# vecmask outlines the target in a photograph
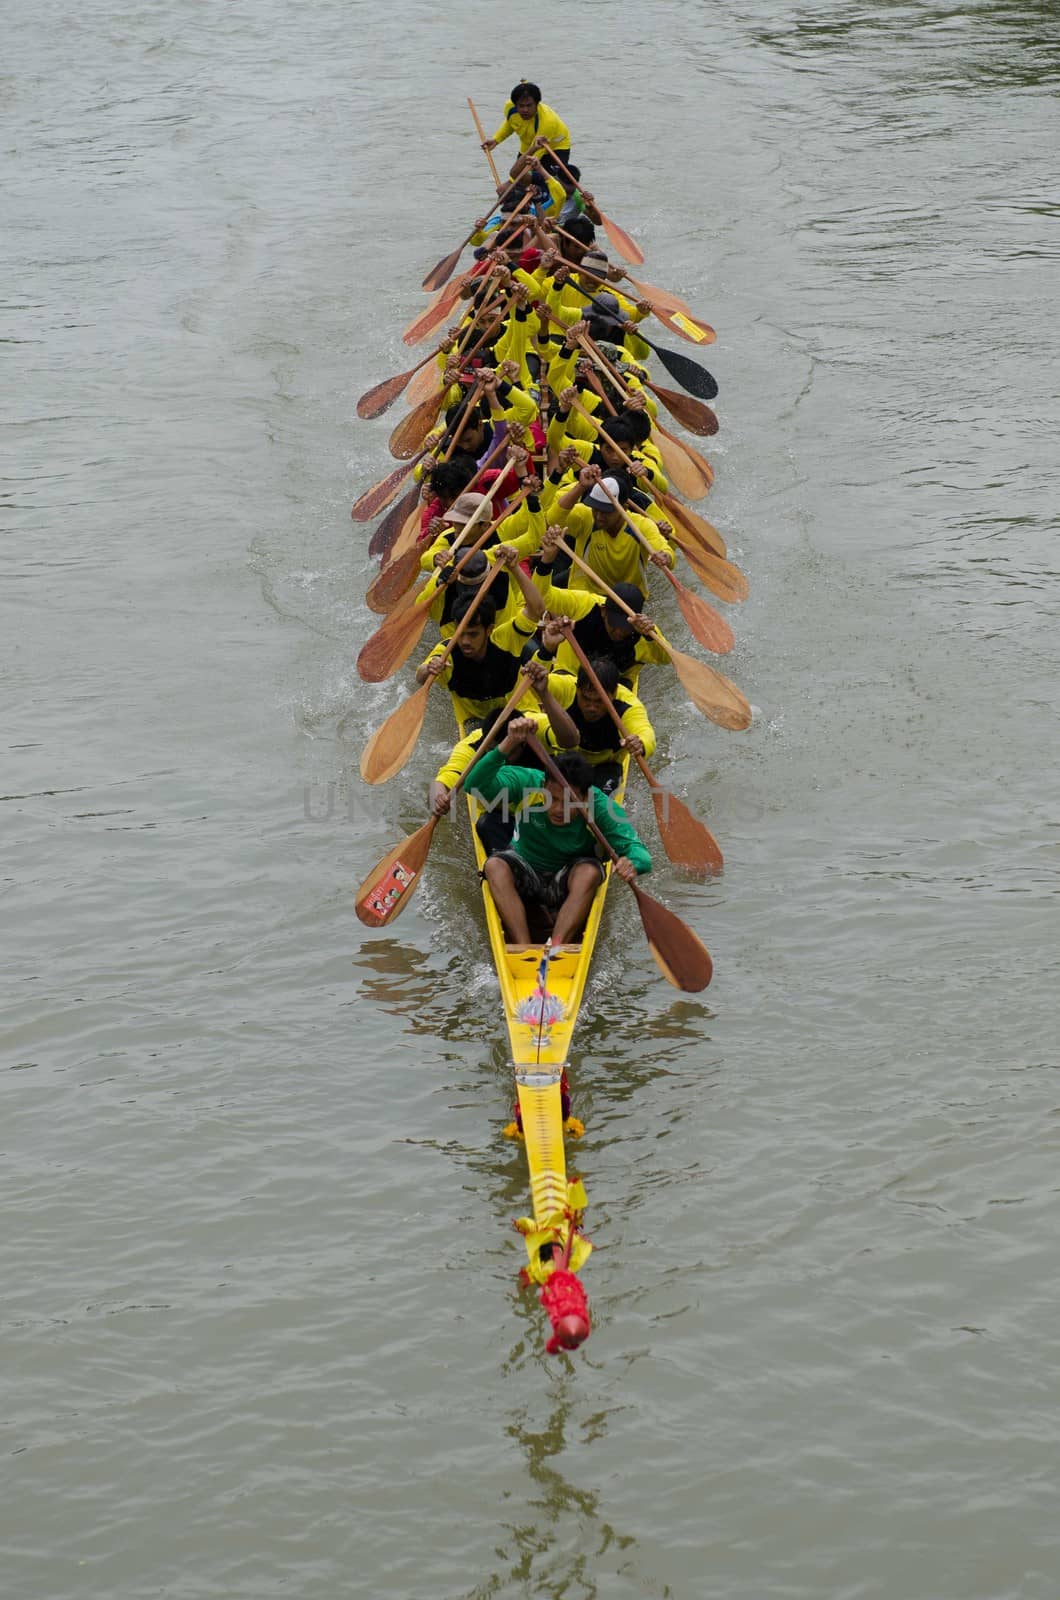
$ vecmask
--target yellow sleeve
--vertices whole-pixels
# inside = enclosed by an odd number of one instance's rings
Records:
[[[440,642],[430,651],[428,655],[420,665],[425,667],[428,662],[441,656],[446,649],[446,645]],[[446,661],[444,669],[439,675],[438,679],[443,685],[447,685],[451,676],[452,668],[452,658],[450,654]]]
[[[656,494],[667,494],[670,488],[669,481],[664,472],[657,452],[650,444],[633,450],[633,459],[644,465],[648,470],[649,476],[647,480],[641,480],[642,483],[649,483]],[[661,514],[665,515],[665,508],[660,508]]]
[[[630,691],[620,687],[615,696],[627,736],[640,738],[644,746],[645,756],[650,758],[656,747],[656,737],[643,702]]]
[[[530,617],[525,608],[510,620],[496,625],[490,637],[492,643],[498,648],[516,656],[521,656],[525,646],[537,629],[537,622]]]
[[[562,709],[568,710],[573,702],[575,697],[577,686],[576,677],[565,671],[559,670],[549,673],[547,688]]]
[[[520,383],[531,386],[533,380],[526,362],[526,357],[530,341],[530,327],[528,314],[524,312],[521,317],[517,314],[510,316],[495,346],[495,352],[497,364],[509,359],[516,361],[520,369]]]
[[[568,616],[574,621],[580,620],[591,613],[600,604],[600,597],[588,591],[579,591],[557,588],[551,583],[550,566],[540,566],[532,579],[541,594],[547,609],[555,616]]]
[[[450,791],[467,770],[483,737],[481,730],[477,730],[472,734],[457,742],[442,763],[435,777],[435,781],[444,784]]]
[[[500,413],[501,419],[515,423],[524,429],[537,417],[537,406],[531,396],[517,387],[512,386],[507,397],[507,403]]]
[[[542,102],[538,106],[538,130],[548,141],[554,149],[561,150],[569,149],[571,140],[568,128],[553,108]]]
[[[671,554],[671,547],[666,538],[660,531],[657,525],[651,518],[638,513],[627,512],[627,519],[644,537],[653,550],[661,551],[667,554]]]

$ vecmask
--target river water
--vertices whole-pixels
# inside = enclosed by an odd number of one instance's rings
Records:
[[[639,1600],[1055,1600],[1058,1310],[1056,433],[1060,29],[1055,5],[662,0],[509,7],[141,0],[127,8],[18,0],[5,13],[3,235],[3,1065],[0,1081],[0,1530],[5,1592],[18,1600],[355,1596]],[[434,706],[417,756],[391,786],[368,792],[356,774],[360,736],[398,702],[400,684],[362,685],[352,664],[367,631],[365,539],[348,506],[386,467],[387,422],[358,423],[356,396],[409,361],[399,333],[424,300],[417,283],[489,198],[464,97],[493,125],[509,83],[525,71],[572,123],[575,152],[600,200],[644,245],[647,278],[678,291],[720,331],[708,361],[722,384],[709,513],[752,583],[727,668],[757,707],[749,733],[724,734],[675,695],[655,701],[666,778],[711,823],[728,861],[716,883],[684,882],[660,857],[654,888],[710,945],[717,977],[705,996],[679,997],[657,977],[629,900],[615,894],[573,1058],[591,1236],[592,1341],[572,1360],[545,1357],[541,1311],[515,1285],[526,1188],[520,1152],[502,1139],[511,1082],[464,830],[442,832],[417,901],[387,934],[355,921],[350,886],[422,813],[423,787],[450,728]],[[631,809],[654,844],[644,792]]]

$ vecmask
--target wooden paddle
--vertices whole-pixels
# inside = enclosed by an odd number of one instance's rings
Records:
[[[413,378],[408,387],[405,398],[408,405],[412,407],[425,399],[439,387],[440,379],[436,368],[428,367],[424,368]]]
[[[734,637],[730,625],[710,606],[681,583],[669,568],[653,562],[653,566],[664,574],[674,590],[679,607],[689,629],[699,642],[714,653],[724,654],[730,652],[734,644]],[[653,546],[627,515],[626,510],[601,480],[599,487],[623,517],[625,527],[651,558],[656,552]]]
[[[702,402],[689,395],[681,395],[657,385],[645,377],[643,384],[671,413],[680,423],[691,431],[702,436],[711,436],[718,431],[718,420],[714,412]],[[625,391],[625,386],[619,373],[588,336],[583,334],[578,336],[578,341],[587,352],[603,366]]]
[[[743,694],[733,682],[707,665],[675,649],[665,637],[656,624],[652,629],[659,642],[670,655],[676,672],[689,699],[708,719],[720,726],[737,731],[743,730],[751,725],[752,715],[750,706]],[[596,591],[606,594],[631,618],[635,613],[561,537],[557,544],[591,580]]]
[[[471,269],[439,291],[425,309],[418,314],[403,332],[402,341],[409,345],[415,345],[445,318],[461,296],[461,292],[473,276],[475,269]]]
[[[436,292],[448,282],[456,266],[465,247],[471,240],[478,229],[474,226],[455,249],[450,254],[439,261],[433,269],[427,274],[422,282],[423,289]]]
[[[368,926],[381,927],[397,919],[407,904],[425,865],[441,813],[435,813],[421,827],[386,854],[362,882],[356,893],[355,910],[359,919]],[[464,786],[478,762],[502,735],[506,719],[526,692],[529,680],[521,671],[511,696],[476,749],[471,763],[450,790],[450,803]]]
[[[412,378],[440,354],[439,347],[430,352],[415,366],[407,371],[387,379],[369,389],[359,399],[356,406],[357,415],[362,419],[371,420],[385,413],[404,390]]]
[[[495,529],[525,497],[525,490],[511,502],[502,515],[487,525],[474,544],[465,552],[448,579],[433,585],[429,582],[416,594],[414,605],[399,608],[392,612],[361,649],[356,662],[359,675],[367,681],[382,681],[393,674],[408,658],[422,634],[429,616],[429,608],[437,594],[458,576],[472,555],[481,549]],[[459,536],[465,538],[468,528]],[[501,479],[493,487],[494,493]]]
[[[388,553],[389,558],[369,585],[365,597],[368,608],[376,614],[389,615],[405,593],[410,589],[420,568],[420,558],[423,547],[420,540],[420,528],[422,520],[422,502],[417,499]]]
[[[690,494],[689,498],[701,498],[714,482],[714,471],[710,464],[694,446],[672,434],[656,417],[653,421],[653,431],[659,436],[658,441],[660,452],[664,458],[664,465],[668,475],[673,476],[676,487],[683,493],[689,493],[678,480],[677,471],[672,471],[667,463],[677,456],[684,457],[698,475],[705,486],[700,495]]]
[[[713,327],[698,318],[680,298],[649,284],[639,282],[626,271],[625,276],[638,292],[640,298],[653,302],[653,314],[672,332],[686,340],[700,345],[715,343],[717,335]]]
[[[604,213],[598,202],[594,201],[603,221],[604,228],[613,246],[626,261],[634,265],[644,264],[645,258],[640,248],[628,233],[618,224]],[[564,172],[572,186],[577,183],[566,166],[547,142],[544,147],[560,169]]]
[[[724,560],[727,555],[727,546],[721,534],[715,527],[670,494],[657,494],[656,498],[675,522],[687,531],[698,544],[708,551]]]
[[[361,774],[367,783],[378,784],[386,781],[401,770],[415,746],[422,728],[428,694],[437,676],[431,675],[401,704],[369,739],[362,752],[360,763]],[[440,659],[443,663],[448,660],[463,633],[476,615],[478,604],[503,567],[494,563],[475,593],[473,602],[446,643]]]
[[[421,372],[444,351],[440,344],[411,369],[381,382],[363,394],[357,403],[357,415],[363,419],[372,420],[385,413],[414,377]],[[417,404],[441,387],[440,375],[427,371],[425,392],[416,394],[413,403]],[[468,339],[477,324],[496,301],[491,301],[479,312],[469,319]],[[462,339],[455,348],[461,350]],[[489,336],[484,334],[482,342]]]
[[[392,431],[388,441],[388,447],[391,455],[402,460],[408,460],[422,451],[427,436],[436,424],[444,393],[440,390],[420,403],[402,419],[398,423]]]
[[[391,506],[371,535],[368,545],[369,556],[377,557],[391,547],[414,507],[418,504],[420,492],[419,485],[414,482],[404,495]]]
[[[713,964],[708,951],[691,929],[679,918],[653,898],[634,881],[629,886],[636,899],[644,931],[655,961],[663,975],[673,986],[686,992],[699,992],[708,986],[713,974]],[[534,735],[528,734],[525,743],[540,762],[549,778],[577,798],[552,758]],[[613,864],[620,858],[590,813],[590,801],[582,810],[587,826]]]
[[[502,191],[503,185],[493,158],[492,151],[486,147],[489,141],[478,115],[477,110],[471,97],[466,97],[479,137],[481,146],[488,160],[498,194]]]
[[[661,839],[670,861],[690,871],[701,872],[719,872],[724,864],[721,848],[709,829],[693,815],[681,801],[658,784],[643,755],[631,750],[632,758],[649,784]],[[564,629],[567,641],[603,702],[623,739],[628,735],[617,707],[603,688],[587,656],[574,636],[573,629],[569,626]]]
[[[391,504],[401,486],[428,453],[425,449],[416,459],[400,466],[362,494],[351,509],[351,518],[356,521],[369,521]]]
[[[637,325],[636,334],[658,357],[671,376],[693,395],[703,400],[713,399],[718,394],[718,385],[712,374],[706,369],[679,352],[669,350],[656,344],[648,338],[641,326]],[[615,322],[620,331],[625,332],[621,315],[616,318],[598,298],[581,289],[589,302],[599,313]],[[590,279],[599,285],[607,286],[610,280],[606,276],[591,271],[580,265],[573,269],[579,276]]]

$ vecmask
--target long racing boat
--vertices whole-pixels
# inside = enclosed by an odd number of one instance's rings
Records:
[[[488,855],[476,827],[483,806],[471,783],[465,794],[490,949],[497,976],[515,1086],[516,1115],[505,1132],[524,1141],[531,1199],[531,1214],[514,1222],[527,1247],[522,1279],[537,1286],[552,1326],[549,1352],[575,1349],[590,1332],[590,1312],[578,1274],[592,1248],[581,1229],[587,1199],[581,1179],[568,1171],[566,1140],[582,1130],[570,1111],[571,1052],[614,870],[604,856],[604,873],[577,941],[553,947],[549,942],[510,943],[483,869]],[[515,202],[518,180],[504,185],[493,168],[501,217],[497,238],[512,237],[508,272],[491,288],[496,247],[481,262],[446,285],[474,231],[424,278],[424,288],[437,292],[430,306],[405,331],[406,342],[415,343],[475,291],[451,360],[452,338],[436,352],[433,385],[421,377],[431,355],[410,371],[372,387],[358,402],[359,415],[380,416],[411,383],[417,403],[390,436],[391,453],[410,465],[392,472],[359,499],[352,510],[355,521],[368,520],[391,507],[371,538],[370,552],[382,556],[382,570],[369,589],[369,603],[387,617],[359,654],[358,669],[369,681],[382,681],[407,660],[424,630],[429,605],[439,598],[435,579],[429,575],[417,591],[425,533],[413,468],[433,453],[434,463],[448,461],[466,424],[450,422],[441,434],[431,433],[443,404],[463,416],[483,390],[476,385],[463,408],[450,399],[455,372],[463,382],[478,385],[471,359],[486,335],[471,342],[498,303],[510,329],[522,314],[513,298],[516,254],[521,268],[529,258],[520,241],[527,219],[523,211],[539,211],[533,227],[540,229],[543,193],[523,177],[524,195]],[[647,485],[658,494],[659,532],[669,529],[671,554],[686,554],[696,574],[722,599],[743,598],[747,580],[727,561],[721,536],[674,497],[660,469]],[[386,927],[406,905],[423,870],[440,815],[436,810],[415,833],[390,850],[357,889],[356,913],[368,927]],[[711,981],[710,955],[688,927],[635,883],[631,884],[651,951],[665,977],[678,988],[695,992]],[[711,720],[730,729],[749,726],[751,711],[737,687],[710,667],[670,645],[655,623],[634,615],[662,649],[649,659],[670,663],[690,700]],[[636,762],[649,781],[663,846],[673,863],[696,870],[718,870],[722,856],[711,834],[676,797],[663,793],[638,749]],[[595,432],[580,437],[605,441],[629,469],[630,486],[644,485],[644,456],[636,463],[606,433],[617,407],[607,399],[607,384],[621,406],[627,406],[627,378],[592,340],[576,334],[593,372],[581,393],[587,405],[602,404],[593,418],[579,402],[577,412]],[[431,682],[420,668],[420,686],[367,742],[360,767],[368,782],[383,782],[401,768],[416,743]],[[507,461],[531,454],[541,473],[558,471],[555,448],[546,448],[544,425],[557,416],[544,376],[534,387],[534,414],[542,423],[532,441],[530,422],[523,416],[509,424]],[[703,435],[717,429],[716,417],[700,401],[656,387],[642,368],[643,386],[628,388],[630,414],[639,406],[653,417],[661,401],[682,425]],[[669,477],[694,499],[706,492],[713,475],[701,456],[658,424],[656,460],[665,461]],[[718,654],[731,647],[731,630],[713,610],[666,571],[682,615],[699,641]],[[672,294],[652,289],[654,314],[673,332],[695,344],[714,339],[713,331]],[[709,374],[685,356],[645,343],[692,394],[701,379],[716,387]],[[504,517],[505,512],[457,559],[462,534],[440,559],[456,577]],[[503,445],[504,431],[493,430],[488,449],[477,438],[471,456],[483,451],[470,487],[475,488]],[[598,212],[609,239],[620,254],[635,263],[644,259],[625,231]],[[599,305],[592,292],[609,281],[594,261],[593,269],[576,267],[585,304]],[[499,505],[518,505],[531,491],[525,488],[513,498],[498,480],[504,474],[497,469],[488,499],[496,495]],[[624,516],[616,526],[645,546],[644,516]],[[542,305],[535,307],[544,340],[557,324],[556,315]],[[468,623],[460,619],[444,644],[442,667]],[[630,766],[629,748],[623,750],[618,798],[622,798]],[[559,160],[568,199],[576,179]],[[499,728],[485,735],[477,751],[480,756],[498,735]],[[607,711],[621,725],[619,702],[612,698]],[[620,597],[600,578],[598,589],[618,602]],[[622,435],[628,452],[636,448],[629,426]],[[594,578],[599,575],[575,554],[571,558]],[[487,576],[472,606],[472,612],[492,580]],[[547,218],[559,241],[571,237]],[[453,797],[474,769],[474,763],[453,789]],[[570,638],[587,672],[590,664]],[[526,372],[526,346],[521,347],[522,372]],[[606,490],[616,512],[625,510]],[[633,281],[639,295],[651,288]]]

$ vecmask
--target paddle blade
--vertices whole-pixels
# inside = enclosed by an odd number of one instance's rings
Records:
[[[441,398],[439,394],[429,396],[404,417],[393,429],[388,442],[390,453],[398,459],[408,460],[422,451],[426,438],[436,421]]]
[[[668,576],[676,595],[679,607],[690,631],[697,640],[713,653],[725,654],[733,650],[734,636],[729,623],[708,604],[668,572]]]
[[[684,453],[703,475],[708,487],[714,483],[714,472],[711,465],[696,447],[672,434],[656,418],[653,423],[653,431],[658,437],[658,441],[665,440]]]
[[[706,495],[712,482],[687,452],[682,443],[673,436],[663,433],[656,420],[654,429],[664,471],[672,486],[681,494],[692,500],[697,500]]]
[[[366,596],[366,602],[371,610],[377,613],[390,614],[412,585],[420,571],[420,553],[418,547],[404,551],[382,570],[370,586]]]
[[[732,681],[709,666],[667,645],[672,661],[687,696],[706,717],[717,725],[735,731],[743,731],[751,725],[752,715],[750,706],[744,695]]]
[[[627,272],[626,276],[639,292],[639,297],[652,302],[655,315],[660,307],[669,311],[679,311],[689,314],[689,309],[685,301],[672,292],[636,279]]]
[[[398,490],[414,466],[414,462],[399,467],[363,494],[351,509],[351,518],[356,521],[370,521],[386,508],[394,498]]]
[[[362,752],[360,763],[361,776],[370,784],[380,784],[390,779],[404,766],[417,742],[422,728],[431,680],[429,678],[415,693],[407,697],[368,741]]]
[[[463,248],[463,243],[438,263],[427,275],[422,282],[423,289],[434,292],[442,288],[449,280],[460,258]]]
[[[651,791],[660,836],[668,858],[673,864],[695,873],[716,873],[722,870],[724,863],[720,847],[708,828],[692,814],[680,799],[653,783]]]
[[[383,927],[396,920],[408,903],[427,859],[438,818],[433,817],[413,834],[399,843],[377,864],[356,891],[355,912],[360,921],[370,927]]]
[[[393,403],[404,390],[412,374],[411,370],[385,380],[364,393],[358,401],[356,408],[357,414],[361,419],[371,420],[383,414]]]
[[[411,346],[419,342],[445,319],[459,298],[465,280],[461,277],[441,290],[435,300],[408,326],[403,335],[403,342]]]
[[[708,986],[713,976],[713,964],[708,951],[695,934],[680,918],[656,901],[636,884],[632,884],[646,937],[660,971],[673,986],[686,992],[699,992]]]
[[[357,656],[357,672],[366,682],[380,682],[388,678],[406,662],[422,636],[431,608],[414,603],[393,612],[364,645]]]
[[[689,536],[689,543],[697,549],[702,548],[724,559],[727,553],[725,541],[719,531],[711,524],[670,495],[658,497],[671,520],[681,531]]]
[[[654,384],[648,384],[651,391],[680,423],[690,431],[701,436],[711,436],[717,433],[719,426],[717,416],[710,408],[695,398],[662,388]]]
[[[668,330],[689,342],[699,345],[710,344],[716,342],[716,332],[712,327],[691,314],[686,307],[673,307],[653,304],[653,313]]]
[[[712,556],[700,546],[690,540],[683,540],[679,534],[675,533],[672,537],[675,543],[699,579],[709,588],[711,575],[710,562]]]
[[[749,583],[742,571],[729,561],[721,559],[706,551],[700,551],[695,566],[697,574],[711,591],[719,598],[728,603],[739,603],[746,599],[749,593]]]
[[[601,213],[606,233],[615,250],[629,263],[635,265],[644,264],[645,258],[639,247],[628,233],[612,219]]]
[[[654,351],[671,376],[677,381],[692,395],[704,401],[714,399],[718,393],[718,385],[712,374],[705,368],[679,352],[667,350],[663,347],[652,345]]]
[[[440,374],[436,363],[433,359],[429,364],[421,368],[409,384],[406,393],[406,402],[412,408],[433,394],[439,394],[439,408],[444,394],[441,388]]]
[[[414,484],[388,512],[373,532],[369,542],[368,550],[371,556],[384,559],[396,541],[409,515],[419,506],[419,486]]]

